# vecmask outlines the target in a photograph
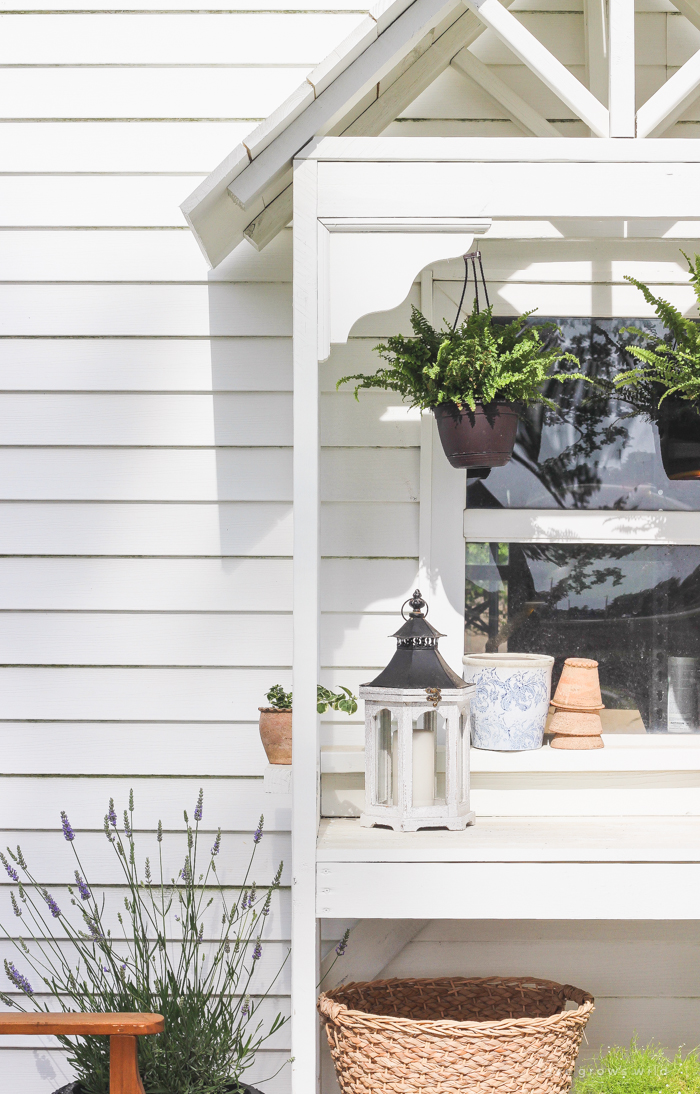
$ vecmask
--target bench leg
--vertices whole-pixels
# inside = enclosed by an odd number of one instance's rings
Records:
[[[137,1036],[113,1035],[110,1039],[110,1094],[145,1094],[143,1085],[138,1071],[137,1052]]]

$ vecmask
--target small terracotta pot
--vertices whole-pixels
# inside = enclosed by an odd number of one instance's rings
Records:
[[[260,735],[269,764],[288,765],[292,763],[292,708],[283,709],[267,707],[269,708],[258,708],[260,712],[259,727]]]
[[[600,736],[602,732],[602,723],[599,713],[584,713],[558,710],[552,718],[549,728],[549,732],[555,735],[585,737]]]
[[[604,708],[602,701],[598,672],[598,661],[586,658],[568,658],[565,663],[552,703],[555,708],[570,711],[591,713]]]
[[[604,743],[600,736],[583,737],[581,736],[555,736],[551,742],[551,747],[560,749],[571,750],[590,750],[604,748]]]
[[[495,400],[485,405],[478,404],[473,412],[467,407],[461,408],[453,403],[443,403],[433,408],[443,448],[450,464],[457,468],[487,468],[504,466],[511,459],[519,421],[518,412],[522,404]]]

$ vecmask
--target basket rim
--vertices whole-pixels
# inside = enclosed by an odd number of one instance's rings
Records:
[[[352,981],[320,994],[317,1006],[325,1021],[335,1022],[344,1017],[367,1021],[372,1024],[391,1023],[406,1027],[419,1027],[427,1031],[432,1028],[453,1030],[458,1029],[495,1030],[507,1027],[518,1029],[530,1029],[558,1023],[564,1018],[578,1020],[588,1017],[594,1008],[594,997],[589,993],[570,984],[563,984],[543,978],[522,976],[505,977],[501,976],[479,977],[442,977],[425,978],[398,977],[367,982]],[[388,1015],[379,1015],[372,1012],[352,1009],[335,997],[353,988],[374,988],[399,984],[501,984],[506,983],[543,986],[565,992],[575,992],[585,1000],[574,1010],[560,1011],[553,1015],[492,1020],[419,1019]],[[336,1014],[329,1014],[331,1004]],[[574,1002],[578,1001],[568,996]]]

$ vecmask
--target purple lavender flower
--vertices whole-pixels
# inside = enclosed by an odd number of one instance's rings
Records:
[[[261,945],[260,940],[258,940],[253,951],[252,960],[255,961],[259,960],[262,954],[262,949]]]
[[[263,833],[264,820],[264,816],[262,814],[260,817],[258,826],[254,834],[253,839],[254,844],[257,845],[261,841]]]
[[[263,906],[261,914],[264,918],[269,914],[270,910],[271,902],[271,892],[269,890]]]
[[[158,823],[157,836],[157,840],[160,844],[163,839],[163,830],[162,823],[159,819]]]
[[[197,804],[194,813],[194,819],[197,823],[202,820],[203,812],[203,789],[200,788]]]
[[[131,839],[132,833],[130,824],[129,817],[127,810],[124,810],[124,831],[128,839]]]
[[[241,1010],[241,1014],[244,1016],[248,1016],[250,1013],[250,997],[246,994]]]
[[[22,910],[20,909],[15,896],[13,892],[11,892],[11,901],[13,912],[16,917],[22,917]]]
[[[10,864],[4,854],[0,853],[0,860],[6,871],[8,875],[13,881],[18,882],[19,878],[18,874]]]
[[[346,951],[350,932],[348,928],[345,932],[335,949],[335,951],[338,957],[342,957]]]
[[[62,828],[65,840],[71,842],[75,839],[75,834],[65,811],[61,811]]]
[[[218,855],[220,850],[221,842],[221,829],[219,829],[213,845],[211,849],[211,855],[214,857]]]
[[[89,916],[85,916],[85,920],[91,937],[93,941],[101,941],[104,937],[96,920]]]
[[[33,996],[34,992],[30,983],[26,977],[17,970],[13,963],[5,959],[4,964],[6,975],[13,985],[29,996]]]
[[[115,829],[117,825],[117,816],[115,810],[114,803],[114,799],[110,797],[109,802],[108,814],[107,814],[109,821]]]
[[[42,892],[43,898],[47,904],[51,913],[54,918],[59,918],[61,915],[61,911],[55,900],[45,888]]]
[[[90,899],[91,894],[87,884],[76,869],[75,876],[76,884],[78,888],[81,899],[86,900]]]

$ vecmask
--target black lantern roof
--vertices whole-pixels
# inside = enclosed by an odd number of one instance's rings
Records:
[[[426,690],[424,689],[451,689],[464,688],[468,686],[447,664],[438,651],[438,639],[443,636],[427,620],[428,606],[417,589],[412,596],[402,607],[402,615],[406,622],[393,636],[397,638],[397,650],[388,665],[374,680],[363,686],[381,688]],[[407,618],[403,613],[407,603],[412,608]]]

